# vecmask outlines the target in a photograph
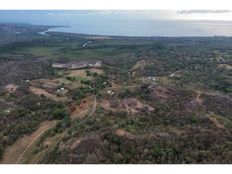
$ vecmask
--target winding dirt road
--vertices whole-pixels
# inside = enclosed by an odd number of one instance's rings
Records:
[[[26,135],[23,137],[17,140],[13,145],[9,147],[4,151],[4,155],[2,160],[1,163],[4,164],[16,164],[21,159],[23,155],[32,144],[43,134],[49,129],[55,126],[57,122],[56,120],[52,121],[47,121],[43,122],[40,126],[35,132],[30,135]]]
[[[32,146],[46,131],[52,128],[57,124],[58,120],[54,120],[52,121],[47,121],[43,122],[40,126],[35,132],[30,135],[26,135],[23,137],[19,139],[11,146],[7,148],[4,152],[4,154],[1,164],[19,164],[24,155]],[[72,120],[73,120],[79,116],[84,115],[82,114],[87,114],[90,116],[95,112],[97,104],[96,97],[97,96],[94,96],[93,105],[93,107],[90,113],[89,114],[86,112],[90,110],[85,110],[77,115],[76,117],[72,118]],[[85,121],[85,119],[81,122],[81,123]]]

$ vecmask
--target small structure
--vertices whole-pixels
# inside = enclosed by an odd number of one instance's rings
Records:
[[[59,95],[65,95],[68,91],[68,90],[62,87],[55,92]]]
[[[65,68],[68,68],[70,66],[66,63],[53,63],[52,66],[54,68],[63,68],[61,69]]]
[[[156,80],[157,79],[153,76],[147,76],[149,77],[145,77],[144,80],[152,82],[155,82]]]
[[[13,84],[7,84],[9,85],[5,86],[5,89],[9,92],[14,92],[17,88],[17,86]]]
[[[110,90],[107,90],[107,94],[112,95],[114,95],[114,91]]]
[[[8,114],[12,112],[12,108],[7,108],[9,109],[5,109],[4,112]]]
[[[101,67],[102,66],[102,62],[100,61],[89,61],[88,64],[89,67]]]
[[[157,79],[155,77],[151,76],[147,77],[147,80],[150,80],[155,81]]]

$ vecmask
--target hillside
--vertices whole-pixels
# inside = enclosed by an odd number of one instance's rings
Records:
[[[232,163],[232,42],[232,38],[228,37],[129,37],[101,36],[65,33],[49,32],[47,36],[37,33],[47,30],[49,26],[22,25],[16,24],[0,24],[0,41],[0,151],[1,163],[81,164],[86,163],[155,164],[181,164],[186,163],[197,164],[214,163],[221,164]]]

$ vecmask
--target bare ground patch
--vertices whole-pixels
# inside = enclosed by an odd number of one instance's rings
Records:
[[[82,70],[70,70],[70,73],[66,76],[78,76],[84,78],[88,78],[87,74],[85,69],[80,69]],[[93,68],[89,69],[88,70],[92,73],[102,74],[103,72],[101,69]]]
[[[232,70],[232,65],[226,64],[218,64],[218,68],[230,70]]]
[[[144,68],[147,63],[145,60],[140,60],[142,61],[139,61],[133,66],[131,70],[133,70],[131,71],[135,70],[139,69]]]
[[[118,129],[115,133],[115,135],[119,136],[120,137],[124,137],[130,139],[134,139],[135,137],[135,136],[128,132],[122,129]]]
[[[182,74],[182,70],[178,70],[174,72],[169,75],[171,77],[181,77],[182,76],[181,72]]]
[[[144,60],[140,60],[142,61],[138,61],[131,69],[132,75],[136,75],[137,72],[142,70],[142,69],[149,63]]]
[[[198,106],[202,106],[203,101],[201,97],[201,93],[202,95],[201,91],[195,91],[196,93],[195,97],[190,101],[190,106],[187,107],[192,108],[196,108]]]
[[[39,139],[35,141],[38,141],[32,145],[25,153],[22,157],[20,161],[18,162],[21,164],[38,164],[48,152],[50,150],[54,147],[56,143],[58,143],[61,138],[63,137],[63,133],[58,134],[54,135],[56,136],[48,137],[40,144]],[[35,149],[38,148],[40,148],[40,151],[35,153]]]
[[[219,129],[224,129],[225,128],[223,124],[219,122],[217,118],[213,116],[209,116],[208,119]]]
[[[117,112],[120,111],[125,111],[129,114],[135,114],[141,112],[150,112],[154,111],[154,108],[147,104],[142,103],[142,102],[135,98],[127,98],[125,99],[121,99],[123,100],[118,99],[114,100],[104,100],[100,102],[101,107],[106,110],[109,111]]]
[[[15,91],[18,87],[17,85],[13,84],[9,84],[5,86],[6,91],[10,93]]]
[[[43,95],[46,97],[56,101],[68,101],[68,98],[66,97],[59,97],[54,94],[50,93],[44,89],[32,86],[30,86],[31,93],[32,92],[35,94],[40,96]]]
[[[78,105],[74,104],[74,105],[70,107],[70,116],[72,119],[84,117],[83,116],[90,110],[91,106],[92,108],[94,103],[93,96],[86,96],[88,97],[83,98],[80,103],[81,104],[76,104]]]
[[[155,100],[163,102],[176,97],[178,95],[176,90],[169,88],[157,87],[153,90],[152,95],[153,99],[155,99]]]

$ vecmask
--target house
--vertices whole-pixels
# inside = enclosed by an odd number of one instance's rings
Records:
[[[107,90],[107,94],[112,95],[114,95],[114,91],[110,90]]]
[[[62,87],[56,91],[56,94],[59,95],[63,96],[64,95],[68,92],[68,90]]]
[[[154,81],[157,79],[153,76],[148,76],[150,77],[146,77],[145,80]]]

